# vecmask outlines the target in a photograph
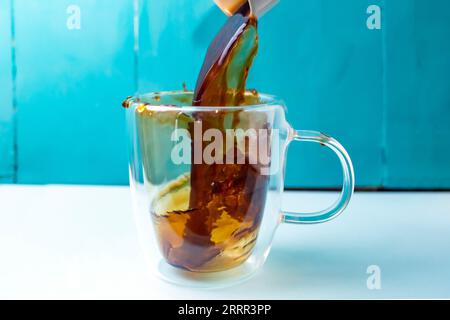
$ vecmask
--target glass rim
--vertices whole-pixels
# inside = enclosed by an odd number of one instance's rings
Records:
[[[145,105],[145,108],[150,111],[178,111],[182,112],[199,111],[209,112],[214,111],[243,111],[265,109],[269,107],[279,107],[286,109],[284,101],[273,95],[261,93],[257,93],[262,102],[258,104],[249,104],[237,106],[196,106],[181,103],[176,105],[154,104],[147,103],[150,99],[163,96],[194,95],[194,92],[190,90],[176,90],[174,91],[168,91],[150,92],[141,94],[137,94],[127,99],[129,105],[128,109],[134,110],[136,106]],[[245,95],[250,95],[255,94],[251,91],[247,90]],[[144,101],[143,97],[147,98]]]

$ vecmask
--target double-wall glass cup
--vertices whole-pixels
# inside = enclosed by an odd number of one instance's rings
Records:
[[[177,92],[151,93],[130,98],[126,101],[130,148],[130,181],[136,222],[144,252],[151,270],[167,281],[183,285],[206,288],[228,286],[247,279],[260,269],[269,255],[274,234],[281,223],[310,224],[325,222],[338,216],[348,205],[354,189],[354,175],[351,160],[344,148],[334,139],[317,131],[295,131],[285,119],[285,104],[272,96],[250,92],[246,93],[240,106],[191,107],[193,92]],[[341,162],[343,173],[343,189],[335,204],[323,211],[312,213],[286,212],[282,210],[281,196],[284,188],[285,164],[288,145],[294,141],[318,143],[333,150]]]

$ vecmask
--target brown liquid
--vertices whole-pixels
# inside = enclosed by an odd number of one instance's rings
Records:
[[[174,266],[193,271],[201,272],[222,271],[236,266],[246,261],[255,245],[266,199],[268,177],[260,174],[260,166],[248,164],[249,150],[240,150],[235,140],[234,149],[222,151],[223,164],[195,164],[193,153],[191,172],[178,178],[161,191],[154,206],[153,216],[162,252],[168,262]],[[257,22],[255,18],[247,16],[248,8],[244,8],[239,13],[231,17],[209,48],[195,91],[193,104],[197,106],[236,106],[248,103],[250,98],[254,104],[258,99],[257,93],[246,95],[245,88],[248,73],[258,49]],[[244,129],[268,129],[267,121],[263,115],[247,117],[241,111],[221,111],[219,107],[216,112],[199,112],[194,115],[195,121],[202,121],[202,134],[209,128],[219,129],[225,138],[225,130],[238,127]],[[193,142],[197,138],[193,123],[188,126]],[[237,164],[239,151],[244,155],[246,164]],[[232,152],[233,164],[226,164],[228,152]],[[204,148],[210,143],[203,143]]]

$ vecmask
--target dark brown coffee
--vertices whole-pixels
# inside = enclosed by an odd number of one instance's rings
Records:
[[[262,174],[258,164],[249,164],[249,148],[239,148],[237,141],[234,141],[234,148],[227,150],[224,145],[220,163],[208,164],[196,164],[194,157],[194,141],[203,141],[201,137],[209,128],[219,129],[225,137],[227,129],[240,128],[245,129],[269,129],[267,119],[262,115],[249,121],[241,111],[221,111],[220,106],[238,106],[258,102],[259,98],[257,93],[247,94],[245,89],[248,73],[258,49],[257,19],[251,15],[247,4],[227,21],[209,48],[198,79],[193,101],[194,106],[218,106],[216,112],[197,112],[188,128],[193,142],[191,172],[172,182],[161,191],[153,207],[153,218],[161,248],[165,259],[174,266],[192,271],[207,272],[227,270],[244,262],[250,255],[255,245],[265,204],[268,184],[268,176]],[[194,121],[203,123],[201,132],[194,130]],[[238,157],[246,159],[245,164],[239,164]],[[202,148],[206,148],[207,143],[203,142]],[[229,165],[229,159],[234,159]]]

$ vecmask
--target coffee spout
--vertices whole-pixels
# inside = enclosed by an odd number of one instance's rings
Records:
[[[250,6],[252,14],[257,17],[260,18],[272,8],[280,1],[278,0],[214,0],[214,1],[224,13],[230,16],[234,14],[244,5],[248,2]]]

